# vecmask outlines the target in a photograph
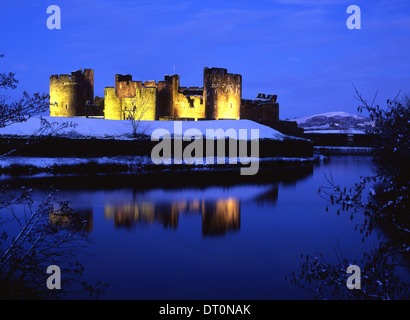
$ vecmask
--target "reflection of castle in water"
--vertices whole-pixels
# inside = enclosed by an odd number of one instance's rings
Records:
[[[80,231],[91,232],[93,229],[93,210],[92,208],[88,208],[86,209],[76,209],[75,208],[74,213],[81,217],[82,222],[80,227],[76,230],[74,231]],[[49,223],[52,225],[56,225],[67,226],[72,222],[70,218],[62,212],[60,211],[56,211],[58,212],[50,212],[49,215]]]
[[[202,236],[216,236],[240,230],[241,224],[241,204],[250,202],[262,206],[276,203],[278,196],[278,183],[265,186],[246,186],[244,191],[243,187],[226,190],[210,188],[189,194],[178,192],[171,192],[155,189],[142,193],[138,190],[134,190],[130,193],[122,190],[104,195],[104,218],[113,220],[115,228],[131,228],[137,225],[161,225],[167,229],[177,229],[182,215],[202,217]],[[93,205],[89,203],[82,203],[83,192],[80,198],[71,195],[73,213],[77,213],[81,223],[78,231],[90,232],[93,230],[94,210]],[[73,222],[64,212],[56,208],[49,213],[49,224],[67,226]]]
[[[240,204],[239,199],[229,198],[228,199],[218,200],[214,202],[208,203],[204,206],[202,213],[202,235],[219,235],[224,234],[231,231],[236,231],[240,229]]]
[[[129,228],[137,224],[161,224],[166,228],[177,228],[180,214],[202,214],[202,233],[204,236],[223,235],[227,232],[236,231],[240,229],[240,203],[239,199],[233,198],[225,198],[227,199],[207,200],[199,199],[175,201],[168,203],[138,202],[115,205],[106,205],[104,211],[104,216],[109,219],[113,219],[115,227],[122,227]]]

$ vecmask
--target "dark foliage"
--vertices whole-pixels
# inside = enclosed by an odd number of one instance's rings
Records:
[[[90,243],[87,232],[83,229],[87,221],[87,217],[73,210],[67,201],[57,199],[53,190],[42,201],[34,202],[32,195],[32,190],[22,187],[17,193],[7,186],[0,189],[0,299],[45,299],[71,297],[89,297],[94,298],[103,293],[106,286],[99,282],[94,286],[82,281],[83,267],[78,261],[78,256]],[[23,122],[46,111],[49,106],[48,95],[37,93],[31,96],[24,91],[22,98],[9,103],[10,98],[5,95],[0,95],[0,128],[16,123]],[[72,126],[72,123],[51,123],[41,117],[41,126],[23,146],[39,142],[42,136],[50,135],[63,128]],[[64,275],[62,283],[63,290],[49,290],[46,285],[47,275],[46,270],[49,265],[58,265]],[[15,73],[0,73],[0,89],[15,89],[18,82],[15,78]],[[6,156],[18,149],[13,148],[3,152],[2,156]]]
[[[36,93],[31,96],[26,92],[23,92],[23,96],[19,100],[11,102],[7,102],[11,99],[7,95],[3,94],[0,95],[0,128],[4,127],[11,124],[25,121],[31,117],[39,114],[47,110],[49,106],[49,98],[48,94],[41,93]],[[7,73],[0,73],[0,89],[16,89],[18,81],[15,77],[14,73],[11,72]],[[4,57],[1,54],[0,57]]]
[[[327,263],[322,255],[318,254],[304,256],[305,260],[301,265],[301,269],[291,275],[291,281],[311,293],[317,299],[409,299],[409,288],[408,277],[410,268],[409,203],[410,171],[408,167],[410,158],[409,138],[410,134],[410,101],[408,97],[402,97],[399,101],[399,95],[393,100],[388,100],[385,108],[374,104],[377,94],[371,103],[364,99],[356,89],[357,98],[361,104],[358,108],[359,112],[366,110],[371,118],[375,123],[375,132],[378,136],[374,154],[374,162],[376,169],[376,175],[368,177],[362,177],[360,181],[350,188],[338,186],[332,178],[328,178],[329,186],[319,188],[319,195],[329,201],[329,206],[337,206],[337,214],[349,214],[352,220],[357,212],[365,215],[364,223],[356,226],[356,230],[363,235],[363,241],[377,228],[382,231],[388,240],[381,242],[378,247],[364,254],[363,258],[360,262],[350,261],[343,257],[338,264]],[[363,286],[361,290],[346,290],[346,270],[349,264],[360,264],[363,272]]]

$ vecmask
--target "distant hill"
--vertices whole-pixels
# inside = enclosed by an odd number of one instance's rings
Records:
[[[373,125],[370,118],[344,112],[339,111],[337,112],[330,112],[299,118],[292,119],[291,121],[296,121],[299,127],[303,128],[310,131],[313,130],[348,130],[346,129],[366,130],[371,129]]]

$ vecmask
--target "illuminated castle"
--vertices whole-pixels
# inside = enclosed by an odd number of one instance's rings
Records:
[[[163,81],[134,81],[131,75],[115,75],[115,87],[106,87],[104,91],[104,98],[94,97],[94,72],[91,68],[72,72],[71,75],[51,75],[50,80],[50,116],[65,117],[84,117],[100,116],[106,119],[123,120],[138,116],[139,120],[208,120],[231,119],[248,119],[258,121],[279,121],[279,106],[276,100],[277,96],[260,94],[256,100],[248,100],[242,99],[242,75],[228,73],[226,68],[204,68],[203,79],[203,87],[181,87],[179,75],[166,75]],[[144,110],[137,115],[136,109]]]
[[[94,73],[92,69],[86,69],[83,71],[81,70],[73,72],[69,75],[64,74],[62,75],[54,75],[50,76],[50,116],[67,117],[84,116],[86,113],[86,106],[91,105],[94,100]]]

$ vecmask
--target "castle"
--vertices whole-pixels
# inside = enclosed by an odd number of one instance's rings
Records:
[[[247,119],[259,122],[270,122],[274,123],[279,121],[279,105],[276,101],[277,95],[258,94],[255,100],[242,99],[242,75],[228,73],[226,68],[204,68],[203,75],[203,87],[181,87],[179,75],[166,75],[163,81],[134,81],[131,75],[115,75],[115,87],[105,87],[104,97],[94,97],[94,70],[88,69],[74,71],[70,75],[66,74],[50,76],[50,116],[63,117],[102,117],[106,119],[124,120],[132,118],[137,118],[141,120],[209,120],[232,119]]]

